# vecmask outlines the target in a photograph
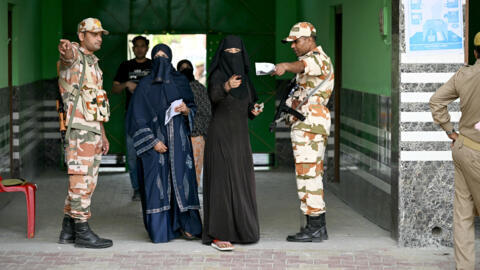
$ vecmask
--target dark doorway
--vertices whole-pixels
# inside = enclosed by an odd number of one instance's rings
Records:
[[[9,124],[10,131],[9,135],[10,147],[10,152],[9,150],[10,156],[10,174],[12,174],[14,170],[13,169],[13,84],[12,63],[13,65],[12,56],[12,45],[13,41],[12,26],[12,11],[13,7],[9,4],[8,11],[8,31],[7,29],[8,35],[7,39],[8,41],[8,77],[9,99],[9,104],[10,126]]]
[[[340,109],[340,96],[342,76],[342,28],[343,30],[342,19],[343,15],[342,10],[342,6],[336,6],[335,9],[335,59],[334,72],[335,76],[334,97],[334,181],[339,183],[340,179]]]
[[[473,16],[472,15],[477,13],[477,11],[480,11],[480,1],[475,1],[469,0],[466,2],[465,23],[466,34],[465,41],[465,52],[467,64],[474,65],[477,59],[475,58],[474,51],[475,47],[474,42],[475,35],[480,31],[480,21]]]
[[[464,52],[465,56],[464,59],[465,59],[464,63],[468,65],[470,61],[469,45],[470,35],[470,25],[469,20],[470,16],[469,15],[470,5],[470,1],[468,0],[466,0],[466,3],[464,11],[465,11],[464,18],[465,16],[464,22],[465,20],[465,25],[464,27],[465,31],[464,48]]]

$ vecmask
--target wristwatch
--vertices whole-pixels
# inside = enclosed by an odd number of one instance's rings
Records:
[[[453,128],[451,131],[446,131],[446,134],[449,135],[450,135],[456,132]]]

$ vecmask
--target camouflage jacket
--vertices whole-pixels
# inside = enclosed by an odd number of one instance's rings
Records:
[[[296,107],[307,97],[309,93],[325,80],[327,79],[333,66],[330,59],[324,52],[320,46],[298,58],[304,63],[305,67],[303,72],[298,74],[296,79],[299,87],[285,103],[301,113],[307,118],[304,121],[296,120],[293,116],[289,116],[288,124],[291,124],[291,129],[301,130],[318,134],[329,135],[331,122],[330,113],[326,106],[332,93],[334,85],[334,77],[333,70],[329,80],[320,87],[315,94],[310,97],[300,108]]]
[[[66,123],[68,124],[72,116],[72,112],[75,98],[74,93],[79,87],[79,83],[84,64],[81,55],[78,50],[85,51],[78,43],[72,43],[74,55],[73,59],[68,60],[60,56],[59,84],[59,88],[64,104],[67,109]],[[82,90],[87,89],[103,89],[103,74],[98,65],[98,58],[93,54],[85,54],[87,65],[83,83],[84,86]],[[96,121],[87,121],[84,116],[84,110],[81,99],[80,99],[77,104],[71,128],[90,131],[101,134],[101,129],[100,122]]]

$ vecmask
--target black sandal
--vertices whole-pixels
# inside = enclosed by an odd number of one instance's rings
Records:
[[[183,231],[181,231],[182,235],[185,240],[194,240],[198,239],[197,237],[187,232]]]

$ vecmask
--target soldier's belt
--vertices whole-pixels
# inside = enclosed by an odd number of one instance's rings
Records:
[[[480,151],[480,143],[474,141],[470,139],[469,138],[462,135],[459,135],[460,138],[463,138],[463,145],[467,146],[467,147],[472,149],[475,150]]]

